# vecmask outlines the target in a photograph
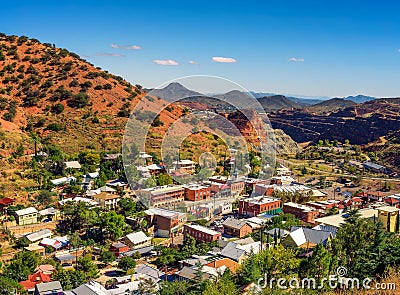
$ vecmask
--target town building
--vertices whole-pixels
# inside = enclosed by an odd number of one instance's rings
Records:
[[[105,210],[114,210],[118,207],[118,203],[121,198],[121,196],[117,194],[115,194],[104,192],[99,193],[99,194],[92,196],[93,200],[98,203],[101,208]]]
[[[191,225],[185,224],[183,233],[184,235],[188,235],[192,237],[197,241],[204,242],[209,242],[216,241],[221,239],[221,233],[215,231],[203,226],[193,224]]]
[[[151,242],[152,238],[147,236],[144,232],[141,231],[137,232],[131,233],[122,238],[122,241],[132,249],[137,249],[149,246],[151,245]]]
[[[40,270],[38,270],[34,273],[29,275],[28,276],[27,280],[19,282],[19,284],[23,286],[24,290],[28,292],[28,294],[33,294],[35,290],[35,286],[38,284],[49,282],[51,281],[51,277],[52,271],[50,274],[44,272]]]
[[[231,196],[231,189],[229,185],[223,183],[217,182],[211,182],[210,185],[211,192],[215,197],[222,198],[227,198]]]
[[[250,225],[246,220],[241,220],[233,218],[227,218],[222,224],[224,228],[224,234],[230,236],[236,237],[238,238],[242,238],[252,233],[252,228]]]
[[[390,206],[385,206],[377,209],[378,211],[378,218],[382,223],[384,228],[389,232],[394,232],[398,233],[400,228],[399,221],[400,223],[399,216],[400,218],[399,213],[400,209]]]
[[[43,229],[27,234],[25,237],[32,243],[39,243],[42,239],[51,237],[52,235],[52,231],[48,229]]]
[[[67,161],[62,164],[64,164],[64,168],[67,169],[81,169],[81,166],[79,162],[77,161]]]
[[[282,211],[286,214],[292,214],[303,221],[311,223],[315,221],[313,220],[318,217],[320,213],[318,210],[312,207],[291,202],[284,203]]]
[[[146,217],[147,222],[150,227],[149,230],[153,232],[156,237],[172,237],[177,235],[183,231],[182,229],[187,220],[187,217],[185,213],[178,212],[159,208],[151,208],[145,211]]]
[[[15,211],[13,215],[14,215],[16,219],[16,223],[19,225],[26,225],[33,224],[38,222],[38,211],[33,207],[29,207],[27,208]]]
[[[293,229],[290,234],[283,238],[282,244],[287,247],[299,248],[308,249],[312,249],[318,244],[323,244],[324,246],[331,240],[332,236],[331,232],[321,230],[305,228],[303,227],[299,227]]]
[[[178,160],[180,161],[175,161],[174,164],[179,171],[190,174],[194,174],[195,172],[196,162],[195,162],[191,160]]]
[[[184,201],[185,192],[185,188],[181,185],[168,185],[160,187],[155,187],[144,189],[136,190],[135,192],[138,197],[143,204],[148,207],[155,207],[153,208],[162,207],[167,207]]]
[[[63,295],[64,293],[60,282],[58,281],[54,281],[50,282],[42,283],[36,285],[34,295]]]
[[[68,184],[69,184],[76,181],[76,178],[72,176],[67,176],[69,177],[63,177],[51,180],[49,181],[55,186],[62,186]]]
[[[122,254],[130,250],[130,249],[126,244],[119,242],[114,242],[110,247],[110,251],[113,252],[116,257],[118,257],[122,256]]]
[[[230,194],[232,197],[236,197],[236,198],[240,196],[244,190],[245,184],[243,180],[239,179],[235,179],[235,180],[228,181],[228,185],[230,186]]]
[[[252,197],[239,200],[239,214],[252,217],[262,214],[274,215],[282,212],[282,204],[280,199],[270,197],[262,196]]]
[[[240,268],[240,264],[229,258],[222,258],[218,259],[214,259],[210,262],[206,262],[205,266],[214,268],[219,269],[222,267],[229,269],[232,274],[235,274],[238,269]]]
[[[317,225],[323,225],[333,227],[339,229],[341,225],[345,223],[346,221],[347,213],[340,213],[342,214],[338,214],[322,217],[317,218],[314,220]],[[378,211],[377,209],[369,208],[366,208],[358,210],[358,212],[361,216],[361,218],[370,219],[376,219],[378,216]]]
[[[214,214],[218,214],[216,215],[223,214],[221,215],[226,214],[232,213],[232,203],[228,202],[223,202],[216,206],[216,208],[214,210]]]
[[[367,162],[363,162],[363,166],[365,170],[368,170],[377,173],[385,173],[387,172],[387,168],[383,166],[372,162],[366,161]]]
[[[190,184],[184,186],[185,191],[184,198],[187,201],[194,201],[192,202],[206,200],[210,198],[210,195],[211,191],[209,186],[205,186],[194,184]]]
[[[238,240],[231,242],[228,243],[221,251],[221,256],[228,258],[229,258],[240,264],[242,264],[245,259],[252,253],[257,254],[262,250],[262,246],[260,241],[256,242],[251,238],[245,238],[247,239]]]
[[[14,203],[14,199],[6,197],[0,199],[0,212],[2,213],[6,213],[7,210],[10,205],[11,207]]]

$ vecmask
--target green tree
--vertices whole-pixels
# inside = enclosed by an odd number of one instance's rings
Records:
[[[113,252],[112,252],[108,250],[102,250],[101,254],[100,255],[100,260],[105,263],[107,264],[112,262],[116,260],[116,258]]]
[[[3,275],[0,275],[0,294],[15,294],[15,290],[17,290],[21,293],[19,294],[23,294],[24,290],[22,286],[15,280]]]
[[[85,283],[86,283],[86,276],[84,272],[79,270],[66,270],[62,268],[61,268],[55,272],[52,276],[52,279],[55,280],[60,281],[61,284],[64,290],[70,290],[79,286]]]
[[[300,266],[301,272],[303,278],[315,278],[317,282],[320,282],[323,278],[327,278],[331,272],[330,266],[331,266],[332,255],[325,247],[325,246],[320,243],[313,249],[313,253],[311,257],[307,260],[302,261]]]
[[[132,257],[126,256],[127,257],[122,257],[118,263],[118,268],[122,269],[122,270],[126,271],[130,269],[134,269],[136,266],[136,262]]]
[[[109,212],[105,212],[101,214],[101,218],[102,226],[104,229],[106,233],[111,240],[115,240],[121,237],[122,237],[125,232],[126,227],[125,220],[124,216],[116,213],[115,211],[111,211]]]
[[[173,179],[172,178],[169,174],[163,173],[162,173],[157,176],[157,185],[160,186],[168,185],[173,183]]]
[[[98,276],[98,269],[97,265],[93,263],[92,258],[90,254],[87,254],[82,257],[78,259],[78,265],[77,270],[79,270],[83,272],[86,276],[86,280],[87,280],[99,277]]]
[[[3,274],[10,278],[14,280],[26,280],[29,274],[33,273],[39,262],[40,258],[38,254],[30,251],[22,251],[17,253],[13,258],[9,264],[5,266]]]

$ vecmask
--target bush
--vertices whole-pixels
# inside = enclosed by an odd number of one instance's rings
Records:
[[[56,123],[53,123],[49,124],[46,128],[46,130],[54,131],[57,132],[62,130],[63,128],[62,126]]]
[[[35,125],[35,127],[39,128],[44,126],[44,125],[46,121],[46,119],[44,118],[39,118]]]
[[[121,117],[128,117],[128,118],[130,117],[130,113],[129,109],[122,109],[118,112],[118,116]]]
[[[14,119],[17,113],[17,103],[16,101],[12,101],[9,103],[8,112],[3,115],[3,118],[7,121],[12,122]]]
[[[79,86],[79,83],[77,79],[73,79],[69,84],[70,87],[75,87]]]
[[[75,108],[82,108],[88,105],[89,101],[89,95],[83,92],[80,92],[80,93],[73,95],[71,99],[67,101],[68,106]]]
[[[83,82],[85,83],[80,84],[80,86],[83,92],[84,91],[85,91],[91,87],[92,87],[92,82],[88,81]]]
[[[56,104],[51,107],[51,112],[55,114],[59,114],[63,112],[64,110],[64,105],[60,103]]]

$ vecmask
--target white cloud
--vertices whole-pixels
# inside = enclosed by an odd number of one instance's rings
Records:
[[[297,62],[303,62],[306,60],[303,58],[299,58],[293,57],[288,59],[290,60],[288,61]]]
[[[170,60],[165,60],[155,59],[157,60],[153,60],[153,63],[160,65],[167,66],[177,66],[180,64],[177,61],[169,59]]]
[[[192,60],[188,62],[190,63],[188,64],[193,64],[194,65],[199,63],[197,62]]]
[[[97,53],[96,56],[103,56],[118,57],[124,57],[126,56],[122,54],[112,53]]]
[[[141,46],[137,45],[125,45],[111,44],[111,47],[116,49],[133,50],[138,50],[142,49]]]
[[[236,59],[229,57],[212,57],[212,59],[214,62],[225,63],[236,63],[237,61]]]

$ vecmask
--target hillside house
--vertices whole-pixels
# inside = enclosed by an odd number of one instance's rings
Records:
[[[38,211],[33,207],[29,207],[27,208],[15,211],[13,215],[15,216],[16,221],[18,225],[26,225],[33,224],[38,222]]]

